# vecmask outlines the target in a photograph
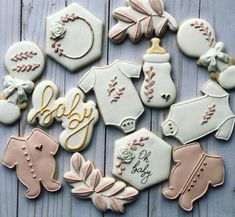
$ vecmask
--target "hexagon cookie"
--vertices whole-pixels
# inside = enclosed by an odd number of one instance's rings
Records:
[[[147,129],[143,128],[135,132],[116,141],[114,149],[113,165],[113,169],[112,173],[117,177],[127,182],[132,185],[139,190],[142,190],[167,179],[169,175],[171,159],[171,153],[172,147],[164,141],[157,136],[152,133]]]
[[[60,11],[52,15],[47,18],[46,29],[46,52],[48,56],[49,56],[69,70],[71,71],[75,71],[84,66],[94,61],[101,56],[102,48],[102,31],[103,27],[101,21],[88,11],[76,3],[74,3]]]

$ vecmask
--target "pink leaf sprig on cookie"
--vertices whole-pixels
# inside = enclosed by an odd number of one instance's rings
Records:
[[[11,61],[18,62],[18,61],[27,60],[29,58],[33,58],[33,56],[37,55],[37,52],[31,51],[24,51],[26,52],[21,52],[16,54],[12,59],[11,57]]]
[[[216,110],[216,105],[215,104],[211,106],[209,106],[207,110],[203,116],[203,119],[201,125],[202,125],[208,122],[211,118],[215,112]]]
[[[153,79],[154,75],[155,77],[155,72],[153,72],[153,67],[151,66],[150,65],[149,70],[146,71],[146,79],[145,77],[146,85],[143,87],[145,88],[145,92],[144,92],[147,98],[147,101],[150,102],[153,97],[153,91],[154,93],[153,84],[154,86],[155,82]]]
[[[162,36],[165,32],[167,26],[174,31],[178,28],[177,24],[174,18],[168,13],[164,9],[164,5],[162,0],[150,0],[146,1],[142,0],[128,0],[128,6],[126,7],[117,8],[113,13],[114,18],[118,19],[118,23],[112,27],[109,33],[109,37],[112,41],[116,42],[120,42],[125,39],[126,34],[133,42],[137,42],[141,38],[143,34],[148,38],[152,36],[154,31],[157,36]]]
[[[81,198],[90,198],[96,207],[103,212],[110,210],[117,212],[124,213],[124,205],[131,202],[136,198],[138,194],[138,190],[132,187],[127,187],[125,183],[120,181],[115,181],[115,179],[111,177],[103,177],[100,170],[96,169],[91,161],[87,160],[87,162],[80,153],[74,153],[71,159],[70,166],[70,171],[65,173],[64,176],[65,180],[74,188],[71,191],[73,194]]]
[[[26,72],[33,71],[40,66],[40,64],[34,63],[30,64],[26,64],[18,65],[11,70],[18,72],[21,72],[28,71]]]

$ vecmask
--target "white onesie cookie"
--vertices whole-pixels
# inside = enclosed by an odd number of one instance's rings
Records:
[[[139,78],[141,69],[141,66],[134,63],[123,61],[117,60],[110,65],[103,67],[92,67],[90,71],[87,72],[79,82],[78,86],[86,93],[93,89],[95,93],[100,111],[106,125],[112,125],[117,127],[123,130],[123,132],[127,133],[135,130],[136,121],[143,112],[144,110],[143,106],[136,90],[130,78]]]
[[[191,19],[186,21],[181,24],[177,34],[177,39],[178,45],[182,52],[191,57],[199,58],[198,64],[203,66],[207,68],[212,78],[216,79],[221,86],[226,89],[230,89],[235,88],[235,67],[233,64],[233,59],[228,55],[224,52],[224,44],[221,42],[216,42],[214,30],[212,26],[206,21],[202,19],[194,18],[196,19]]]
[[[219,139],[228,140],[233,132],[235,117],[234,113],[231,110],[229,103],[229,94],[223,89],[219,85],[212,81],[208,81],[202,88],[201,92],[205,95],[191,100],[179,103],[174,104],[171,106],[169,114],[167,118],[162,124],[162,128],[164,136],[173,136],[177,139],[182,143],[185,144],[198,139],[216,131],[215,137]]]
[[[49,81],[44,81],[37,85],[33,93],[32,98],[32,103],[33,107],[28,114],[27,119],[29,123],[34,124],[38,121],[41,126],[50,126],[54,120],[62,122],[62,126],[64,129],[59,138],[59,141],[62,147],[69,151],[76,151],[84,149],[89,143],[93,132],[93,128],[98,119],[98,112],[96,108],[96,104],[92,101],[84,102],[84,95],[81,90],[77,88],[73,88],[67,93],[65,97],[57,98],[59,94],[59,91],[57,87],[53,82]]]

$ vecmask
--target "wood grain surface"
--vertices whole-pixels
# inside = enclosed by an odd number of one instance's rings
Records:
[[[128,40],[118,46],[109,41],[107,35],[110,28],[116,22],[112,17],[112,11],[116,8],[124,5],[124,0],[0,0],[0,63],[1,82],[6,74],[3,61],[6,51],[12,44],[21,40],[29,40],[39,45],[45,51],[45,21],[47,16],[63,8],[72,2],[76,2],[97,16],[104,23],[103,48],[102,58],[93,64],[99,66],[111,63],[117,59],[128,60],[141,64],[143,55],[150,44],[149,40],[143,38],[138,44],[134,44]],[[166,182],[141,192],[137,200],[128,206],[123,216],[132,217],[184,217],[188,216],[199,217],[235,217],[235,194],[234,190],[235,184],[235,132],[228,142],[218,141],[212,134],[200,140],[204,149],[210,153],[222,156],[224,160],[226,176],[224,185],[215,189],[210,188],[207,194],[200,200],[196,202],[193,211],[188,213],[182,210],[178,205],[177,200],[171,201],[164,198],[161,193],[162,188],[168,183]],[[96,217],[103,216],[108,217],[121,216],[112,212],[100,213],[89,200],[82,200],[73,196],[70,192],[70,187],[63,181],[63,188],[54,194],[43,190],[38,198],[34,200],[30,200],[25,197],[25,187],[17,180],[15,171],[0,165],[0,217]],[[214,26],[218,41],[224,41],[227,53],[235,57],[235,37],[235,26],[232,22],[235,18],[235,0],[165,0],[166,8],[180,23],[188,18],[197,17],[205,18]],[[197,67],[194,60],[183,55],[177,47],[174,33],[168,32],[162,40],[162,45],[171,55],[172,73],[177,89],[177,101],[193,98],[200,95],[200,88],[209,78],[207,70]],[[116,139],[125,135],[116,128],[105,127],[101,117],[95,128],[92,140],[87,149],[82,152],[87,159],[93,160],[97,168],[101,169],[105,175],[111,175],[112,165],[113,146]],[[76,73],[69,72],[48,57],[47,64],[43,75],[37,82],[48,79],[56,83],[60,89],[61,97],[71,88],[76,86],[80,78],[89,70],[90,66],[84,68]],[[22,114],[20,121],[12,126],[0,125],[0,150],[2,155],[8,138],[12,135],[22,136],[28,133],[32,127],[25,121],[30,105]],[[144,115],[138,121],[137,128],[146,127],[162,138],[160,125],[167,115],[167,110],[150,109],[146,107]],[[69,160],[72,155],[61,148],[56,156],[57,162],[57,175],[59,180],[63,180],[63,175],[69,168]],[[55,123],[45,130],[57,138],[62,130],[60,123]],[[235,91],[231,91],[230,99],[231,107],[235,112]],[[143,77],[132,80],[139,91]],[[163,138],[174,147],[179,145],[175,139]],[[89,94],[87,99],[94,99],[93,94]],[[2,90],[2,81],[0,86]]]

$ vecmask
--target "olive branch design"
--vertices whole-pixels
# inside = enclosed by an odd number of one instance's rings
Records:
[[[34,63],[30,64],[26,64],[18,65],[11,70],[18,72],[21,72],[28,71],[26,72],[33,71],[41,65],[39,64]]]
[[[206,40],[210,43],[209,45],[211,46],[214,41],[214,37],[213,39],[211,31],[209,31],[209,28],[202,22],[199,23],[197,20],[195,22],[190,24],[190,25],[196,29],[197,29],[205,36]]]
[[[117,156],[118,161],[119,160],[117,164],[116,163],[116,167],[120,170],[118,171],[119,175],[123,175],[122,174],[125,169],[125,164],[130,163],[131,163],[131,162],[134,158],[133,153],[130,152],[131,151],[136,151],[138,146],[139,146],[143,147],[144,145],[144,141],[148,140],[150,138],[148,137],[141,137],[137,139],[135,139],[131,142],[127,144],[128,149],[127,150],[125,149],[124,151],[128,151],[129,152],[128,155],[129,159],[127,163],[127,161],[125,161],[125,159],[122,155],[122,153],[121,154]],[[123,152],[123,150],[121,150],[121,152]]]
[[[18,62],[18,61],[22,61],[23,59],[27,60],[29,58],[33,58],[33,56],[37,55],[37,52],[33,51],[24,51],[26,52],[22,52],[17,54],[12,58],[11,57],[11,61]]]
[[[208,122],[211,118],[215,112],[217,110],[215,109],[216,107],[215,103],[214,105],[208,107],[208,109],[203,116],[203,119],[201,125],[202,125]]]
[[[145,90],[144,94],[145,94],[147,98],[147,102],[150,102],[151,101],[153,97],[153,91],[154,93],[153,84],[154,86],[155,82],[153,79],[154,75],[155,77],[155,72],[153,72],[153,66],[150,66],[148,70],[146,70],[146,78],[145,76],[146,85],[144,86]]]
[[[71,192],[75,195],[83,199],[90,198],[96,207],[103,212],[109,209],[116,212],[124,213],[124,204],[132,202],[136,198],[138,194],[138,190],[132,187],[127,187],[125,183],[120,181],[115,181],[115,179],[111,177],[103,177],[100,170],[96,169],[94,165],[93,165],[91,161],[87,161],[78,153],[74,153],[71,159],[70,167],[70,171],[65,173],[64,176],[65,180],[72,186]]]
[[[118,84],[117,76],[113,77],[115,78],[112,78],[108,84],[107,93],[108,91],[108,96],[112,96],[111,103],[116,102],[120,99],[121,95],[125,94],[124,93],[125,87],[118,88],[117,86]],[[113,96],[112,94],[113,92]]]

